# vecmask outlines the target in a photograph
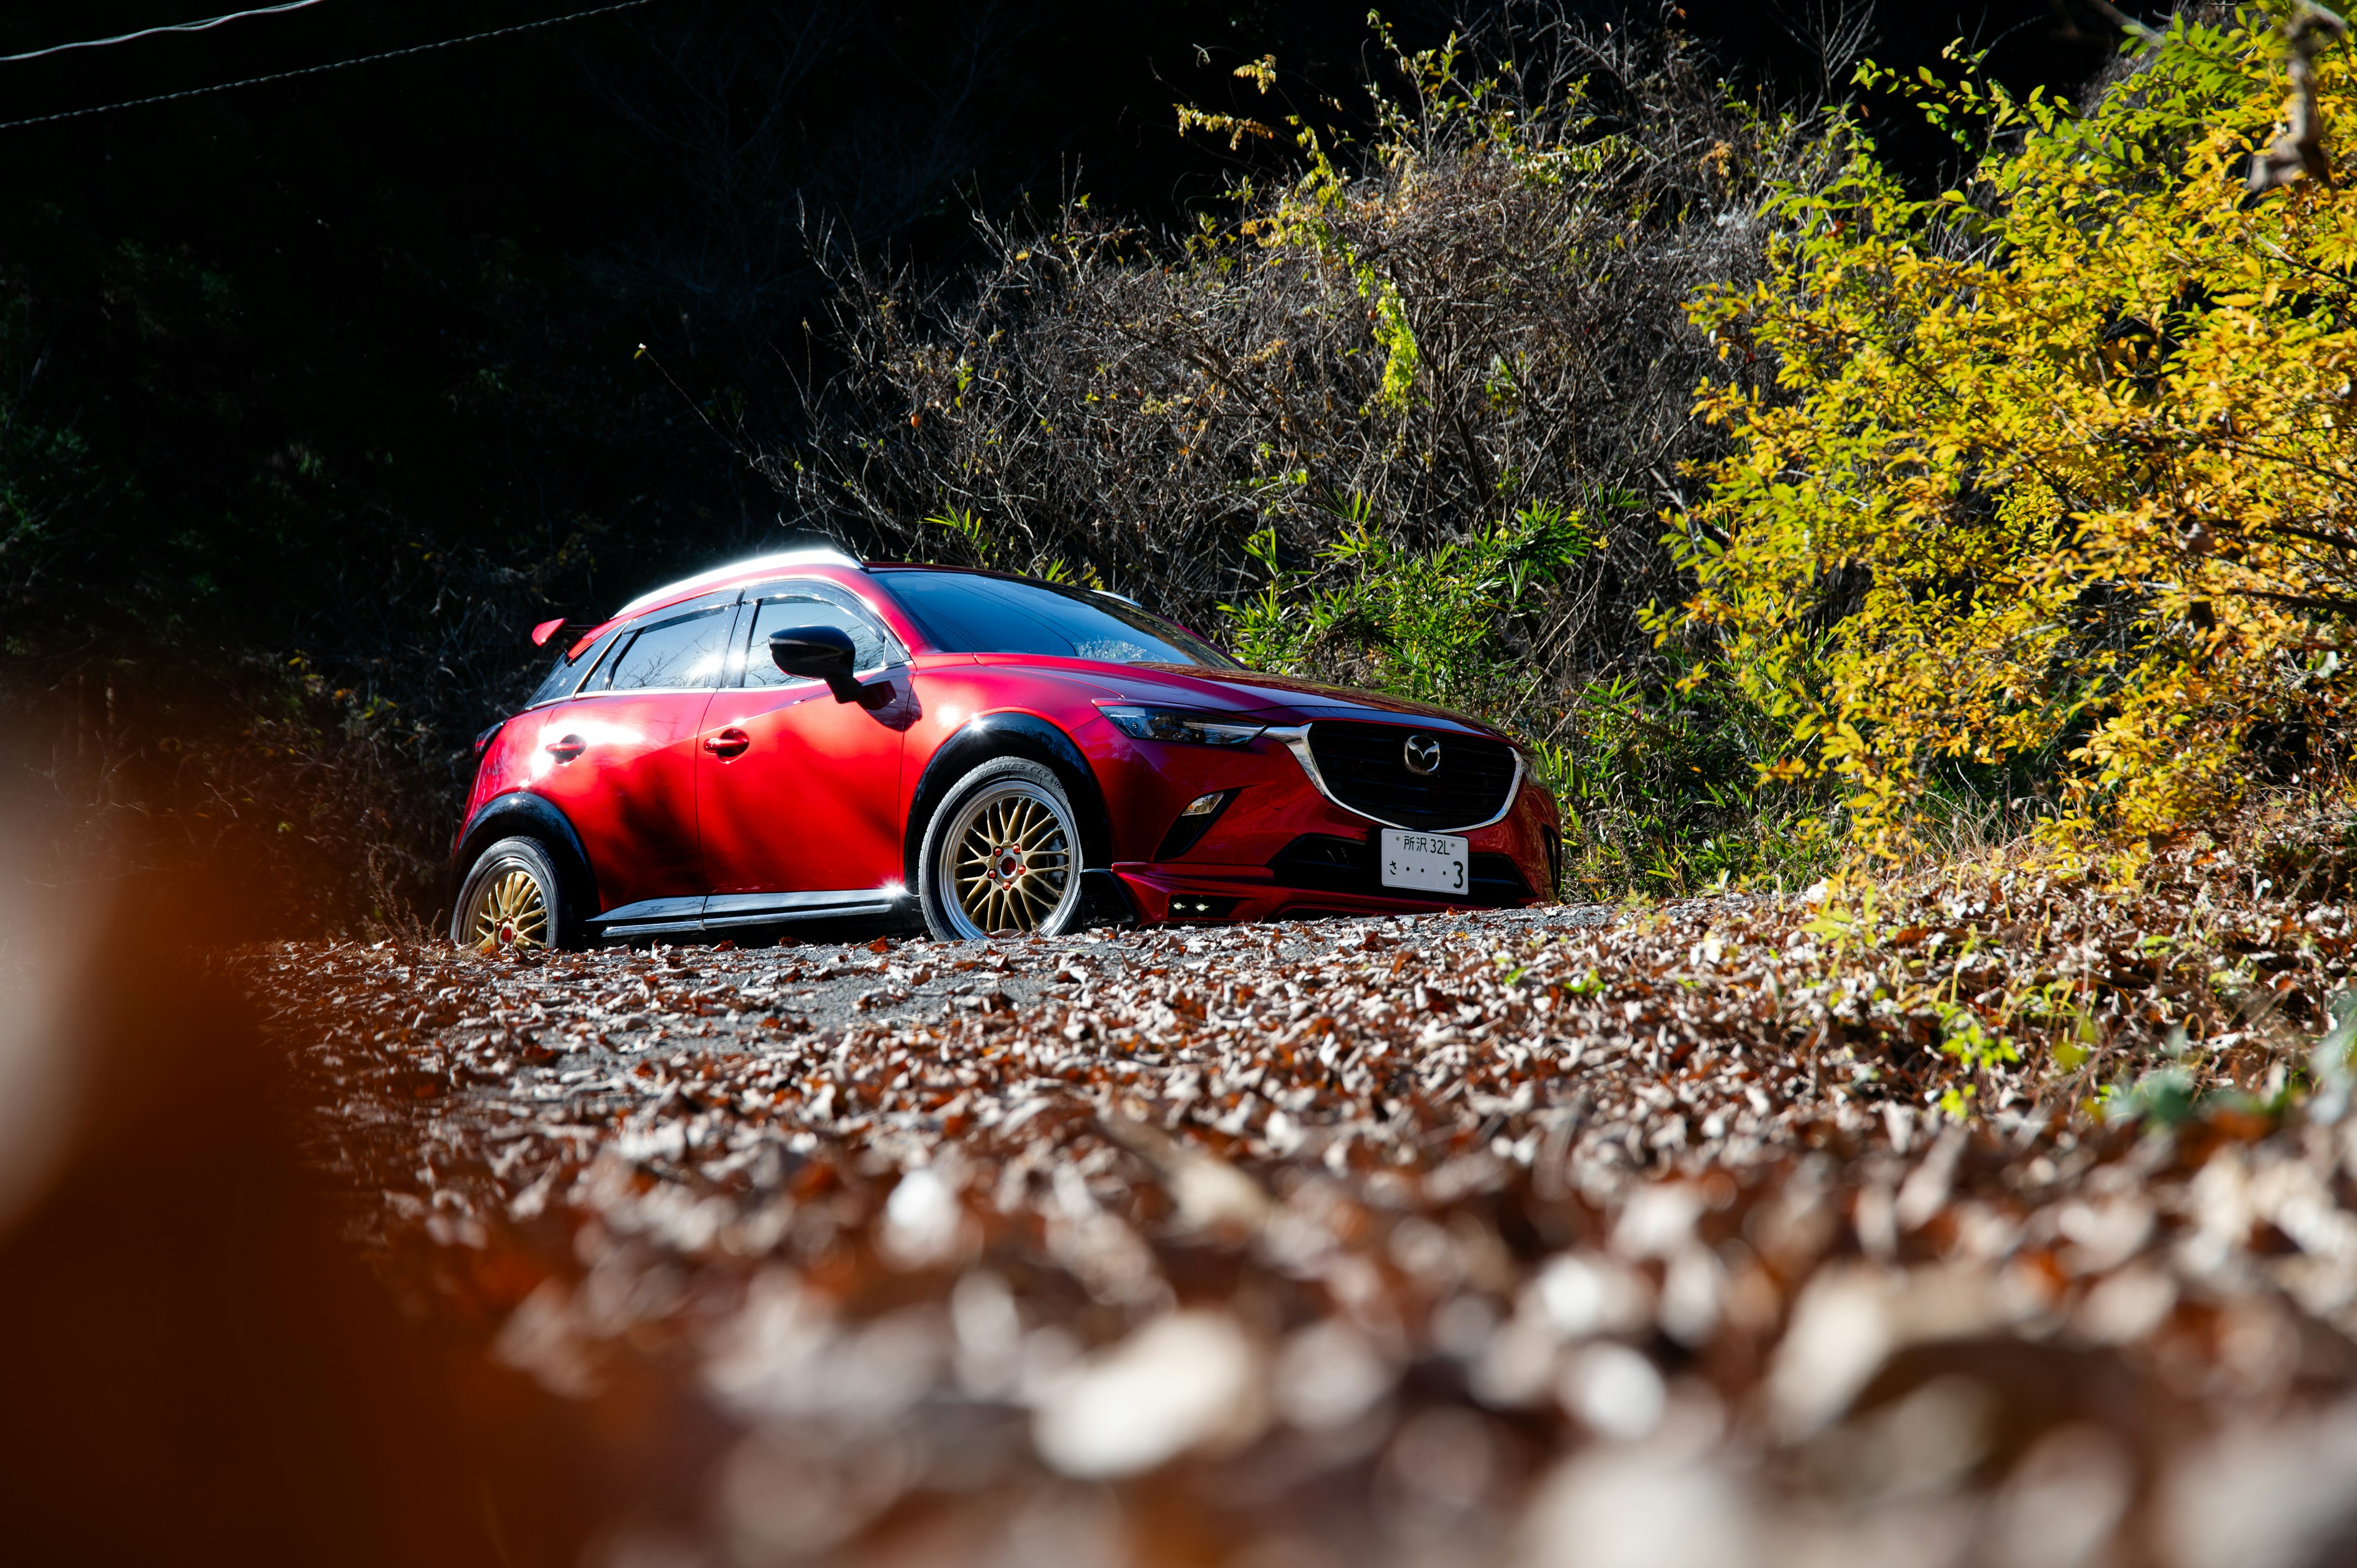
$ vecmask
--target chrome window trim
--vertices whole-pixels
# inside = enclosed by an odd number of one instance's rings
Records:
[[[1309,746],[1309,731],[1316,720],[1300,725],[1286,726],[1271,725],[1264,733],[1265,737],[1281,741],[1292,754],[1312,784],[1326,800],[1348,811],[1385,827],[1404,832],[1466,833],[1493,826],[1512,812],[1526,772],[1521,749],[1508,743],[1515,768],[1501,808],[1490,818],[1463,826],[1416,827],[1373,815],[1341,800],[1325,781]],[[1383,718],[1335,722],[1391,724]],[[1391,725],[1405,733],[1415,733],[1415,725]]]
[[[578,693],[571,701],[585,701],[605,698],[630,698],[634,697],[686,694],[697,693],[710,693],[727,689],[705,685],[687,687],[647,687]]]

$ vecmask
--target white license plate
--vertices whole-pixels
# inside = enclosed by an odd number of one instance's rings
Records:
[[[1439,892],[1461,897],[1469,891],[1469,841],[1461,836],[1384,829],[1380,834],[1381,882],[1388,887]]]

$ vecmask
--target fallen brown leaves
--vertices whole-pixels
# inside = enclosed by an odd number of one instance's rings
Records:
[[[651,1381],[694,1390],[735,1434],[722,1462],[666,1498],[617,1499],[616,1555],[661,1547],[689,1561],[1958,1563],[2325,1561],[2357,1472],[2357,1242],[2352,1126],[2298,1110],[2292,1093],[2348,969],[2349,917],[2211,847],[2177,851],[2126,894],[2003,869],[1616,915],[1565,911],[957,946],[921,942],[485,960],[440,947],[289,946],[255,956],[251,971],[320,1107],[321,1158],[353,1193],[356,1232],[420,1314],[479,1331],[499,1358],[584,1401]]]

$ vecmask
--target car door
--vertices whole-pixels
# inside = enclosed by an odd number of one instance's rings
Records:
[[[806,579],[773,584],[748,594],[732,660],[735,669],[706,714],[697,792],[705,874],[713,890],[713,922],[835,911],[897,900],[903,874],[899,780],[903,736],[916,711],[905,651],[892,633],[845,589]],[[789,677],[770,661],[767,640],[773,631],[814,624],[839,628],[854,640],[856,665],[869,694],[860,702],[840,702],[823,682]]]
[[[532,787],[564,811],[583,841],[597,885],[602,917],[694,921],[705,887],[697,829],[696,767],[703,718],[726,665],[736,610],[733,592],[653,612],[624,629],[573,700],[546,710],[541,718]]]

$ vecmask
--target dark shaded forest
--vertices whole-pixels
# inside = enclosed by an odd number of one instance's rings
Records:
[[[525,627],[554,614],[596,615],[656,581],[813,532],[880,554],[924,552],[923,499],[887,482],[853,500],[802,482],[826,447],[900,415],[867,380],[860,334],[895,288],[945,316],[988,306],[993,268],[1080,209],[1144,253],[1183,254],[1188,232],[1233,218],[1235,183],[1297,169],[1290,138],[1180,134],[1178,108],[1318,125],[1346,174],[1391,59],[1361,7],[1340,4],[931,5],[663,0],[544,27],[560,5],[328,3],[285,15],[2,64],[0,69],[0,808],[42,823],[56,853],[43,877],[75,880],[167,854],[240,872],[246,931],[355,930],[432,917],[471,736],[531,681]],[[1500,60],[1576,62],[1565,38],[1696,103],[1808,106],[1848,92],[1847,66],[1864,54],[1908,71],[1960,35],[1986,48],[1994,79],[2071,92],[2106,60],[2116,32],[2075,0],[1944,12],[1889,5],[1847,14],[1695,3],[1657,13],[1395,8],[1383,18],[1401,51],[1465,34]],[[158,0],[15,7],[0,21],[0,53],[191,19]],[[1173,609],[1250,587],[1254,565],[1234,530],[1214,536],[1203,581],[1127,571],[1122,587]],[[1895,166],[1932,185],[1953,151],[1893,103],[1863,103]],[[412,48],[396,58],[217,92],[214,85]],[[1626,131],[1667,101],[1635,91],[1600,107]],[[1625,618],[1595,633],[1599,671],[1631,640]],[[189,91],[172,101],[55,120],[100,104]],[[1021,515],[982,521],[1014,538]]]

